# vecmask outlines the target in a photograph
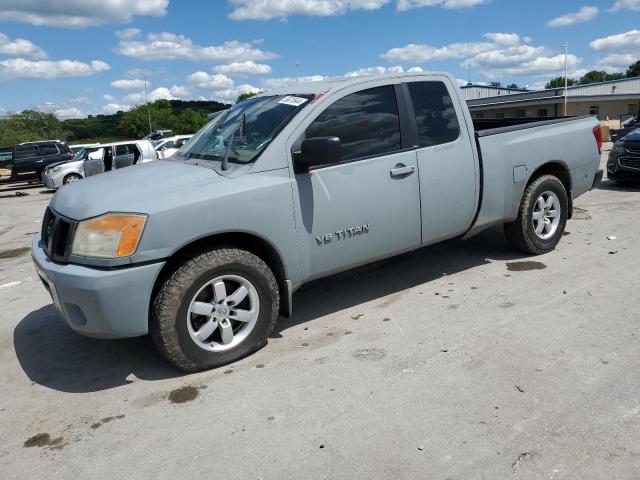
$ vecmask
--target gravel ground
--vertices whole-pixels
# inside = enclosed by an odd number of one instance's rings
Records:
[[[471,479],[532,478],[571,479],[636,479],[640,477],[640,321],[640,242],[640,187],[619,187],[609,181],[576,201],[577,212],[557,250],[541,257],[525,257],[509,249],[499,228],[467,241],[452,241],[310,284],[294,295],[295,317],[280,320],[268,345],[258,353],[227,368],[185,376],[158,356],[148,338],[108,341],[85,339],[71,332],[60,320],[33,269],[28,250],[51,194],[40,187],[0,187],[0,426],[0,462],[3,479],[18,478],[211,478],[230,479],[401,478]]]

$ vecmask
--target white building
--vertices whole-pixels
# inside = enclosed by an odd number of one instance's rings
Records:
[[[557,117],[563,115],[564,88],[535,91],[527,91],[472,85],[462,86],[473,118]],[[630,116],[637,116],[640,112],[640,77],[630,78],[584,85],[568,87],[568,116],[595,115],[601,120],[609,119],[614,120]]]

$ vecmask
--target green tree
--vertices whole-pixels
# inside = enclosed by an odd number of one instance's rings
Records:
[[[20,113],[11,114],[7,118],[0,120],[0,145],[14,144],[23,142],[50,139],[64,138],[62,125],[60,121],[56,118],[54,114],[41,112],[36,110],[26,110]]]
[[[519,89],[519,86],[515,83],[513,83],[509,85],[508,84],[507,88],[514,89]]]
[[[613,80],[617,80],[623,78],[625,74],[619,73],[608,73],[604,71],[598,71],[594,70],[586,73],[583,77],[581,77],[578,83],[583,85]]]
[[[546,89],[548,89],[563,88],[565,84],[565,78],[563,77],[556,77],[549,81],[545,86]],[[568,80],[567,78],[567,86],[571,86],[575,85],[578,82],[574,79],[569,78]]]
[[[490,86],[495,87],[501,87],[501,82],[493,81],[494,82],[490,82]]]
[[[207,113],[190,109],[186,109],[178,115],[177,120],[176,133],[181,134],[189,134],[197,132],[207,121]]]
[[[626,77],[630,78],[632,77],[636,77],[640,76],[640,60],[639,60],[629,66],[626,72]]]
[[[244,93],[238,96],[236,100],[236,104],[241,102],[256,95],[258,95],[259,92],[247,92],[249,93]]]

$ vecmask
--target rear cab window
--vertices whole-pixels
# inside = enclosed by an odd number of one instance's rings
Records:
[[[56,144],[52,143],[51,143],[40,144],[39,149],[40,155],[45,156],[54,155],[58,155],[60,152]]]
[[[406,82],[413,105],[416,120],[420,147],[428,147],[453,142],[460,136],[460,127],[452,99],[445,84],[440,81],[425,81],[421,82]]]
[[[392,84],[363,90],[346,96],[338,100],[321,113],[309,126],[305,133],[306,138],[321,137],[337,137],[341,140],[342,158],[344,162],[389,154],[401,149],[401,141],[400,122],[395,90]]]

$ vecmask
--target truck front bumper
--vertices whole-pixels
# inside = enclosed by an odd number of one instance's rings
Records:
[[[148,334],[148,317],[150,300],[155,281],[165,262],[161,262],[115,269],[100,269],[71,264],[61,264],[54,262],[47,256],[40,243],[40,239],[36,237],[32,244],[32,256],[35,266],[44,286],[49,292],[57,309],[68,326],[81,335],[99,338],[127,338]]]

